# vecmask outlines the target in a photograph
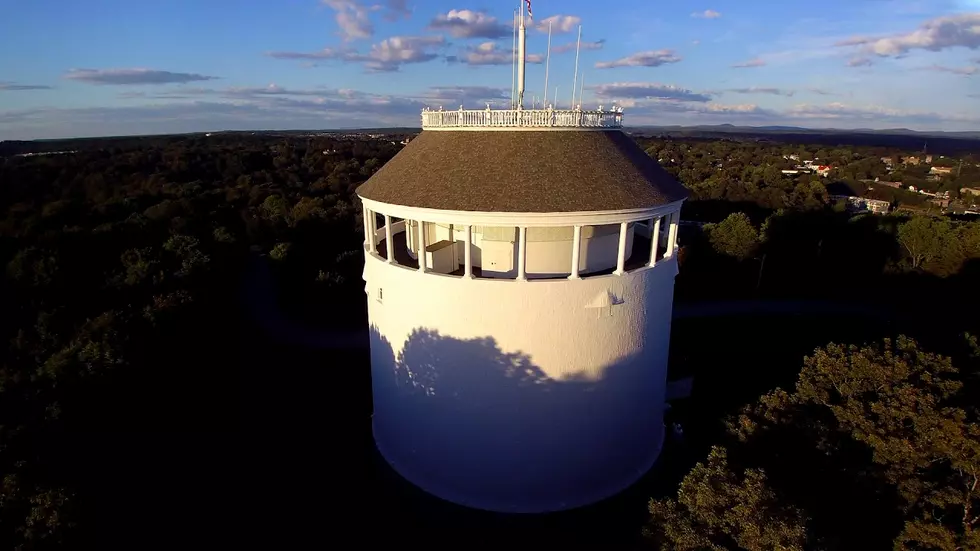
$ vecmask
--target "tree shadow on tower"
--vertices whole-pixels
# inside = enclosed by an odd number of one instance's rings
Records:
[[[660,451],[663,435],[662,415],[665,372],[636,358],[626,358],[602,369],[598,376],[574,375],[558,378],[548,376],[526,353],[503,351],[492,337],[457,339],[425,328],[415,328],[397,354],[375,327],[371,329],[372,380],[374,400],[374,434],[379,449],[394,469],[421,488],[454,502],[475,508],[504,512],[546,512],[586,505],[615,495],[644,475]],[[472,529],[486,528],[488,520],[497,528],[506,527],[504,533],[549,532],[548,541],[554,543],[555,531],[574,527],[574,542],[593,537],[608,544],[610,532],[627,541],[639,533],[634,528],[643,512],[642,500],[650,495],[647,487],[642,496],[628,492],[603,504],[554,515],[512,516],[448,508],[435,503],[408,513],[423,524],[445,518],[449,510],[455,528],[439,523],[440,528],[450,532],[472,522]],[[616,510],[616,515],[607,522],[605,512]],[[623,498],[631,504],[624,509]]]

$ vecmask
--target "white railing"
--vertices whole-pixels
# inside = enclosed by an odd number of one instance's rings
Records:
[[[622,107],[605,112],[601,106],[596,110],[566,109],[499,109],[467,110],[461,109],[450,111],[424,109],[421,115],[423,129],[448,128],[503,128],[546,127],[567,128],[571,127],[588,128],[622,128]]]

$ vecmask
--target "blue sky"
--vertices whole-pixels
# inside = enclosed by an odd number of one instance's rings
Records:
[[[243,129],[310,129],[368,126],[417,125],[421,107],[479,107],[510,102],[512,17],[517,1],[365,0],[168,0],[164,2],[33,0],[29,2],[5,2],[0,27],[0,140]],[[533,26],[528,35],[527,105],[543,95],[548,20],[553,30],[548,97],[563,107],[571,103],[576,34],[582,25],[580,73],[585,83],[583,106],[616,105],[624,106],[627,124],[685,124],[789,125],[843,128],[910,128],[924,130],[980,130],[980,0],[826,0],[820,3],[785,0],[621,0],[617,2],[532,0]]]

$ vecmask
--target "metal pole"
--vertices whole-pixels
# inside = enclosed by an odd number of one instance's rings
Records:
[[[512,53],[512,75],[511,98],[510,107],[514,110],[515,102],[516,76],[517,52],[517,13],[515,9],[513,20],[513,30]]]
[[[549,25],[548,46],[546,57],[546,68],[545,73],[544,92],[543,96],[545,99],[545,104],[548,94],[548,82],[549,78],[550,56],[551,49],[552,31],[552,23],[553,22],[549,21]],[[544,104],[543,107],[547,107]]]
[[[572,92],[571,109],[574,109],[575,105],[575,95],[576,89],[578,68],[579,62],[579,52],[581,40],[581,24],[579,27],[577,45],[576,49],[575,68],[573,81]]]

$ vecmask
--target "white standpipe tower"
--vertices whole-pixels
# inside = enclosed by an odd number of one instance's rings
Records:
[[[523,97],[525,89],[526,57],[526,30],[523,3],[519,20],[518,37],[518,69],[517,84],[518,90],[517,109],[523,109]]]
[[[575,508],[615,495],[644,475],[658,458],[664,437],[663,418],[680,208],[688,192],[622,131],[622,109],[523,109],[526,29],[521,15],[516,103],[509,110],[478,106],[456,110],[422,110],[422,132],[356,191],[363,206],[366,297],[371,330],[370,355],[374,403],[373,432],[379,453],[398,474],[425,491],[460,505],[501,512],[536,513]]]

